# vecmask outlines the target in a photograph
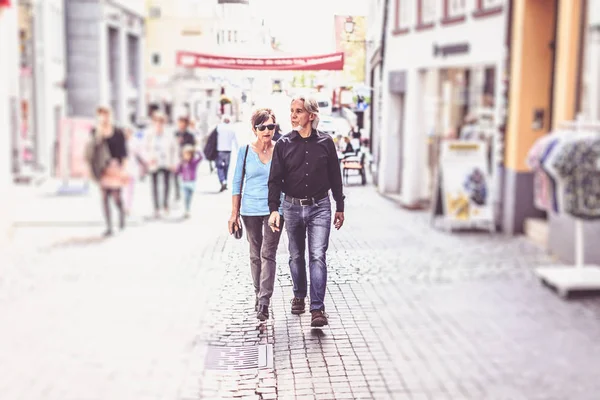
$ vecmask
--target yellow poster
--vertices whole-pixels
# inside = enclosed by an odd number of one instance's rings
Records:
[[[450,140],[442,142],[440,161],[442,200],[445,215],[448,220],[467,222],[493,221],[493,212],[491,191],[491,177],[489,172],[487,156],[487,143],[478,141],[456,141]]]

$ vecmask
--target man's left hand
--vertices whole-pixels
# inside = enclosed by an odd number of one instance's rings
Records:
[[[344,222],[344,212],[336,212],[335,214],[334,221],[334,225],[335,229],[339,230],[342,226]]]

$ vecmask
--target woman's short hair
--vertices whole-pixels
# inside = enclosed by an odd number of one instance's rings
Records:
[[[271,109],[267,108],[261,108],[256,110],[255,110],[251,118],[252,127],[254,128],[256,126],[262,124],[270,118],[273,120],[273,123],[276,123],[276,119],[275,115]]]
[[[317,129],[320,120],[319,115],[319,106],[317,100],[311,97],[297,96],[297,97],[292,98],[291,104],[292,103],[297,100],[302,101],[305,109],[308,112],[315,115],[315,119],[312,122],[312,128]]]

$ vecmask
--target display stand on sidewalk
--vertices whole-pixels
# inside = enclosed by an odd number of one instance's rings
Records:
[[[445,140],[440,143],[439,165],[433,178],[433,199],[430,222],[433,227],[440,227],[447,231],[466,229],[479,229],[486,230],[493,234],[496,230],[494,214],[491,200],[492,196],[487,158],[488,150],[487,143],[480,140]]]
[[[567,297],[571,292],[578,291],[600,291],[600,266],[594,265],[584,265],[584,250],[585,246],[583,221],[579,219],[575,219],[575,266],[560,265],[556,266],[541,267],[534,270],[543,283],[556,289],[561,297]]]
[[[585,236],[583,220],[576,218],[574,222],[574,239],[575,265],[559,265],[536,268],[535,273],[543,283],[555,289],[561,297],[566,298],[571,292],[600,292],[600,266],[594,265],[584,265]],[[581,118],[576,121],[560,124],[564,127],[573,128],[577,131],[583,128],[600,128],[600,124],[583,124]]]

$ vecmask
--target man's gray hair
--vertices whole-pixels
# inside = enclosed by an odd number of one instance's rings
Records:
[[[304,105],[305,110],[310,113],[315,115],[315,118],[312,122],[312,128],[317,129],[320,120],[319,115],[319,106],[317,100],[311,97],[297,96],[292,99],[292,103],[297,100],[302,101]]]

